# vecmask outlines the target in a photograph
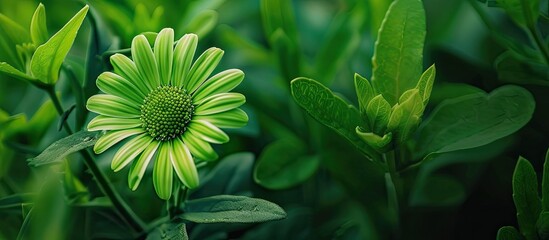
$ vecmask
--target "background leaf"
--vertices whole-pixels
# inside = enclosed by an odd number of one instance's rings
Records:
[[[503,8],[504,8],[508,15],[518,24],[524,26],[533,26],[537,20],[539,16],[539,12],[540,2],[539,0],[497,0],[497,3]]]
[[[533,167],[528,160],[521,157],[519,157],[513,176],[513,198],[517,211],[517,218],[519,225],[520,232],[529,240],[537,239],[536,223],[540,212],[540,201],[538,193],[538,184],[536,174]]]
[[[535,107],[535,103],[531,94],[526,90],[517,86],[504,86],[494,90],[491,94],[477,93],[468,95],[448,100],[441,103],[423,123],[419,130],[420,134],[418,139],[417,148],[417,156],[422,156],[431,153],[441,153],[476,147],[485,145],[515,132],[524,126],[531,118]]]
[[[58,163],[63,160],[66,156],[70,154],[94,145],[101,134],[97,132],[80,131],[72,135],[66,137],[57,141],[52,144],[47,148],[39,155],[37,157],[28,159],[29,165],[35,167],[41,166],[49,164]]]
[[[507,226],[500,228],[498,231],[496,239],[499,240],[520,240],[525,238],[513,227],[511,226]]]
[[[55,84],[58,78],[60,68],[73,43],[77,33],[84,19],[89,8],[87,5],[79,11],[63,28],[56,33],[45,43],[37,48],[31,60],[31,70],[34,76],[46,84]]]
[[[344,101],[340,97],[336,96],[327,88],[314,80],[305,78],[298,78],[291,81],[291,90],[294,100],[314,118],[321,123],[329,127],[348,140],[372,160],[379,160],[380,156],[377,152],[365,143],[356,135],[355,128],[363,125],[358,110]]]
[[[422,2],[419,0],[397,0],[390,6],[380,29],[375,46],[374,55],[372,59],[373,65],[372,84],[377,91],[383,94],[384,98],[392,105],[395,105],[402,93],[415,87],[417,82],[421,75],[423,66],[423,48],[426,31],[425,18],[425,14]]]
[[[266,200],[241,196],[223,195],[217,195],[219,196],[208,197],[200,199],[191,200],[186,203],[184,209],[184,213],[180,217],[185,220],[198,223],[255,223],[281,219],[286,217],[286,213],[282,208],[275,204]]]
[[[189,238],[184,223],[166,223],[157,227],[148,235],[146,239],[149,240],[188,240]]]
[[[319,166],[319,157],[307,155],[307,150],[305,144],[298,139],[284,139],[275,142],[267,146],[262,152],[258,159],[257,165],[254,170],[254,180],[260,185],[269,189],[279,190],[295,186],[310,178],[317,170]]]

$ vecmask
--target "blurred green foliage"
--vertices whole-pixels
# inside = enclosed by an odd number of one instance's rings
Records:
[[[385,171],[379,162],[366,159],[363,152],[378,152],[348,142],[345,138],[364,144],[355,134],[350,137],[337,134],[308,115],[292,98],[290,81],[297,77],[315,79],[321,94],[329,93],[333,104],[361,106],[355,95],[354,73],[372,80],[374,47],[383,18],[392,1],[388,0],[255,0],[155,1],[133,0],[117,1],[89,0],[90,9],[61,68],[56,90],[65,108],[76,107],[64,120],[74,129],[80,130],[91,117],[82,106],[86,99],[97,92],[95,80],[100,73],[111,68],[107,58],[115,52],[126,53],[134,35],[146,32],[157,32],[165,27],[174,27],[177,38],[188,32],[198,33],[202,47],[216,46],[226,50],[219,70],[228,66],[242,69],[246,74],[244,81],[236,90],[248,98],[244,109],[251,118],[246,128],[228,131],[233,141],[216,149],[221,160],[206,165],[200,170],[201,187],[190,194],[190,200],[215,195],[242,195],[265,199],[280,205],[288,213],[285,219],[268,223],[216,224],[173,223],[169,226],[160,225],[166,212],[164,203],[155,196],[151,179],[144,179],[141,188],[132,193],[126,186],[126,172],[114,175],[108,167],[116,148],[96,158],[98,165],[136,214],[156,228],[151,236],[174,233],[165,229],[185,229],[191,239],[391,239],[494,239],[500,226],[514,226],[522,231],[522,220],[516,220],[512,194],[513,171],[519,155],[532,161],[527,170],[541,173],[544,156],[549,145],[549,54],[549,5],[547,0],[529,2],[529,16],[523,17],[524,10],[512,4],[518,1],[424,0],[426,32],[422,59],[414,59],[424,69],[436,62],[436,78],[429,104],[425,107],[423,121],[437,124],[420,126],[404,153],[403,169],[428,156],[418,167],[399,173],[405,201],[400,212],[400,235],[394,235],[395,214],[389,203]],[[33,239],[126,239],[131,237],[128,226],[112,209],[112,203],[105,198],[78,155],[68,155],[65,164],[37,168],[28,166],[26,159],[35,157],[52,143],[66,136],[58,127],[62,125],[47,94],[34,86],[0,73],[0,239],[28,238]],[[85,3],[81,1],[45,0],[47,34],[58,32]],[[39,1],[26,0],[0,0],[0,24],[9,18],[27,30]],[[0,27],[1,38],[0,47],[0,62],[7,62],[20,69],[24,67],[13,52],[18,38],[42,40]],[[499,129],[486,120],[485,115],[499,116],[500,122],[512,124]],[[347,118],[360,119],[360,111],[356,108]],[[502,228],[501,232],[514,236],[516,229]],[[503,138],[489,136],[503,132],[514,133]],[[453,141],[458,134],[469,136],[462,142]],[[467,104],[455,105],[456,99],[467,100]],[[534,115],[525,120],[524,111]],[[398,102],[396,97],[387,100],[392,104]],[[514,107],[506,111],[503,104]],[[516,101],[516,95],[527,96]],[[466,115],[474,111],[479,115]],[[510,83],[518,86],[502,86]]]

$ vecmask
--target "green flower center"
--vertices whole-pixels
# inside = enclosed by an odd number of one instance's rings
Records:
[[[141,107],[141,119],[143,128],[148,132],[150,136],[159,141],[169,141],[181,135],[185,130],[194,112],[194,106],[191,97],[186,91],[180,87],[170,86],[159,86],[158,88],[148,94]]]

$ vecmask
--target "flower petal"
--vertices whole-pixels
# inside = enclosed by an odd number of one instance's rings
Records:
[[[155,89],[160,86],[160,82],[157,64],[152,50],[148,41],[144,35],[139,35],[133,38],[131,49],[132,56],[134,60],[139,73],[143,79],[150,89]]]
[[[158,66],[158,69],[161,83],[164,85],[168,85],[170,83],[172,70],[173,58],[174,31],[170,28],[165,28],[161,30],[156,39],[154,46],[154,52]]]
[[[135,129],[131,129],[116,131],[112,131],[107,133],[99,138],[95,145],[93,149],[96,154],[99,154],[105,151],[112,146],[126,138],[134,135],[139,134],[144,132],[143,129],[139,128],[133,128]]]
[[[220,128],[239,128],[247,125],[248,120],[248,116],[241,108],[236,108],[225,112],[223,112],[210,115],[196,116],[193,117],[194,120],[204,120],[209,122]]]
[[[154,187],[158,196],[162,199],[166,200],[171,197],[173,180],[173,170],[170,158],[171,146],[170,142],[163,142],[160,146],[158,155],[156,158],[154,167],[153,172],[153,181]]]
[[[130,82],[139,88],[143,93],[148,94],[152,89],[147,86],[141,76],[134,62],[126,56],[118,53],[111,56],[110,60],[115,72],[116,73]]]
[[[185,144],[189,149],[193,156],[194,156],[199,159],[207,161],[215,160],[219,157],[218,156],[217,154],[209,143],[201,139],[194,136],[190,133],[186,133],[182,135],[183,141]]]
[[[221,93],[207,98],[202,101],[202,103],[199,103],[195,110],[195,115],[208,115],[226,111],[236,108],[240,106],[246,102],[244,95],[237,93]]]
[[[99,115],[90,121],[88,125],[88,131],[109,130],[120,130],[134,128],[138,127],[142,125],[142,120],[135,118],[116,118]]]
[[[219,73],[215,75],[209,79],[203,84],[199,87],[193,95],[193,99],[199,101],[207,97],[215,94],[228,92],[233,89],[241,83],[244,78],[244,74],[241,70],[237,69],[231,69]]]
[[[133,101],[138,104],[141,104],[147,93],[142,92],[138,87],[130,82],[124,78],[114,73],[110,72],[104,72],[98,76],[96,84],[100,90],[106,93],[129,99]]]
[[[185,89],[191,93],[192,93],[207,79],[217,66],[223,55],[223,50],[214,47],[208,49],[201,55],[200,55],[191,68],[187,80],[184,84]]]
[[[183,184],[190,189],[196,188],[199,184],[199,180],[197,170],[195,164],[188,147],[183,143],[179,137],[173,140],[172,156],[171,160],[175,171],[177,175]]]
[[[144,151],[147,146],[152,142],[152,138],[146,133],[144,133],[135,137],[122,146],[117,152],[114,156],[111,164],[111,168],[114,172],[118,172],[126,166]]]
[[[188,73],[192,63],[195,52],[197,47],[198,39],[197,35],[193,34],[185,34],[178,42],[175,48],[174,53],[174,72],[172,76],[172,82],[174,86],[183,86],[186,81]]]
[[[228,142],[229,138],[227,134],[211,123],[203,120],[192,120],[188,127],[188,131],[196,137],[209,142],[213,143],[217,143],[219,144]]]
[[[137,161],[134,161],[130,169],[128,176],[128,182],[129,186],[134,192],[138,187],[144,175],[148,165],[155,154],[160,144],[160,141],[154,141],[147,146],[147,147],[143,152]]]
[[[93,96],[89,98],[86,105],[87,109],[91,111],[99,114],[113,117],[126,118],[138,118],[140,115],[140,111],[138,106],[134,103],[130,101],[123,98],[112,95],[104,94],[99,94]]]

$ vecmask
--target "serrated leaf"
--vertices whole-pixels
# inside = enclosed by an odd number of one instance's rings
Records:
[[[372,79],[372,84],[377,91],[383,94],[384,98],[392,105],[396,104],[400,96],[406,91],[415,87],[417,82],[420,77],[423,66],[423,48],[426,31],[425,14],[422,2],[419,0],[397,0],[392,3],[387,12],[379,32],[377,40],[375,44],[374,55],[372,59],[373,68]]]
[[[77,14],[45,43],[37,48],[31,60],[31,73],[42,82],[48,84],[55,84],[58,78],[60,68],[73,43],[79,29],[87,13],[89,6],[87,5],[80,10]]]
[[[502,227],[498,230],[496,239],[499,240],[521,240],[525,238],[518,232],[518,231],[515,227],[511,226],[505,226],[503,227]]]
[[[165,223],[157,227],[148,235],[146,239],[149,240],[188,240],[189,238],[187,234],[186,228],[184,223]]]
[[[392,110],[392,112],[387,125],[387,131],[393,132],[393,138],[401,142],[408,140],[416,130],[422,116],[424,108],[422,99],[417,89],[411,89],[402,94],[399,100],[399,104],[395,105]]]
[[[513,198],[517,212],[517,218],[519,225],[520,232],[529,240],[537,239],[536,223],[541,210],[540,201],[538,194],[538,184],[535,170],[529,161],[521,157],[520,156],[514,171],[512,184],[513,188]]]
[[[370,126],[371,131],[379,135],[383,135],[388,124],[391,113],[391,107],[387,101],[383,97],[381,93],[370,100],[367,106],[366,111],[366,116],[368,120],[369,128]]]
[[[536,22],[539,17],[539,13],[540,1],[538,0],[497,0],[498,5],[503,8],[512,19],[514,21],[521,26],[534,26]]]
[[[521,87],[508,85],[501,87],[493,91],[489,94],[483,93],[475,93],[452,99],[447,100],[437,106],[428,119],[424,121],[419,131],[419,135],[416,152],[418,156],[423,156],[430,153],[441,153],[478,147],[488,144],[511,134],[517,131],[525,125],[531,119],[535,106],[535,102],[530,92]]]
[[[44,6],[41,2],[35,11],[31,20],[30,31],[31,38],[35,46],[39,46],[47,41],[49,37],[46,24],[46,14]]]
[[[319,166],[319,159],[315,156],[305,156],[307,150],[305,144],[298,139],[283,139],[270,144],[263,151],[259,157],[254,170],[254,178],[255,182],[264,187],[270,189],[277,190],[289,188],[297,185],[307,180],[315,173]]]
[[[372,98],[375,96],[375,92],[370,83],[368,80],[357,73],[355,73],[354,78],[354,80],[355,88],[358,100],[360,113],[362,114],[363,118],[366,117],[367,107]]]
[[[28,159],[29,165],[35,167],[51,164],[58,163],[62,161],[66,156],[70,154],[94,145],[101,134],[97,132],[80,131],[57,141],[52,144],[47,148],[39,155],[37,157]]]
[[[297,78],[291,81],[291,92],[295,101],[303,108],[314,118],[321,123],[335,131],[339,134],[344,137],[362,152],[372,160],[380,161],[380,157],[378,153],[364,142],[356,135],[355,128],[363,125],[358,110],[331,92],[331,90],[314,80],[306,78]]]
[[[436,69],[434,64],[433,64],[422,74],[415,88],[419,90],[419,94],[422,98],[424,107],[426,107],[429,101],[432,89],[436,74]]]
[[[241,196],[223,195],[217,195],[219,196],[208,197],[200,199],[191,200],[185,203],[184,212],[180,217],[185,220],[198,223],[256,223],[282,219],[286,217],[285,211],[278,205],[262,199],[253,198]]]

